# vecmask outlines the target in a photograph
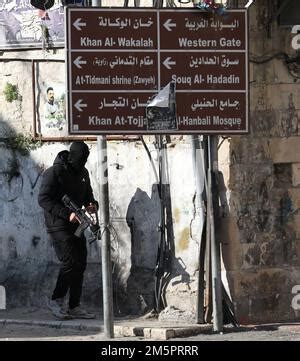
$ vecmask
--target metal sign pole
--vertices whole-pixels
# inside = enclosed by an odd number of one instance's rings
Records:
[[[101,222],[104,228],[103,235],[101,241],[102,271],[103,302],[104,333],[107,338],[114,338],[113,323],[113,300],[112,283],[111,248],[109,222],[109,193],[108,184],[107,151],[107,143],[106,136],[98,136],[97,139],[98,165],[100,187],[99,191],[100,201],[100,216]]]
[[[114,338],[113,319],[113,297],[112,286],[111,247],[109,223],[109,200],[108,177],[107,147],[106,135],[102,136],[97,136],[97,143],[98,165],[99,178],[100,216],[101,222],[104,228],[103,235],[101,241],[102,271],[103,304],[104,332],[105,336],[109,338]],[[101,7],[101,0],[92,0],[92,7]]]

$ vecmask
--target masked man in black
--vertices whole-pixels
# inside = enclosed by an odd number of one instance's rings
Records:
[[[79,318],[94,318],[95,316],[84,309],[80,304],[83,280],[83,275],[86,267],[87,257],[86,241],[84,237],[78,238],[74,234],[79,224],[75,214],[62,204],[62,197],[66,194],[80,207],[84,205],[89,212],[94,212],[98,208],[98,204],[93,195],[88,171],[85,167],[89,154],[88,146],[84,142],[76,141],[71,144],[70,151],[65,150],[58,153],[53,165],[44,172],[43,178],[38,199],[39,204],[44,210],[45,221],[47,230],[51,237],[56,254],[61,264],[60,269],[55,288],[52,295],[52,298],[48,300],[48,307],[54,316],[60,319]],[[69,307],[67,311],[63,308],[64,302],[64,298],[69,290]]]

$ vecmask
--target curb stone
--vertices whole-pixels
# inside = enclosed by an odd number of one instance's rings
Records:
[[[146,339],[160,340],[162,341],[170,339],[176,337],[187,337],[197,335],[201,333],[209,333],[212,329],[212,325],[197,325],[182,327],[184,326],[178,327],[143,327],[127,326],[123,326],[115,325],[114,328],[115,334],[120,337],[121,336],[127,337],[138,336],[144,337]]]

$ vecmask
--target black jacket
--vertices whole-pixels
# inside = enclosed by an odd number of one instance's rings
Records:
[[[65,207],[61,200],[66,193],[79,207],[90,205],[88,204],[91,203],[98,205],[94,198],[92,189],[90,184],[90,180],[88,170],[84,167],[82,172],[75,172],[68,163],[68,158],[69,152],[65,150],[58,153],[53,165],[44,172],[38,198],[39,204],[44,210],[45,221],[48,233],[63,230],[69,230],[72,224],[69,221],[69,217],[72,212],[69,208]]]

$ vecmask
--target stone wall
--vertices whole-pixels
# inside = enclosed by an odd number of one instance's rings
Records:
[[[276,11],[276,2],[258,1],[250,9],[250,60],[251,64],[250,83],[250,135],[238,137],[231,137],[230,144],[229,182],[230,214],[224,221],[225,239],[223,243],[224,258],[233,299],[235,303],[238,317],[241,322],[249,322],[293,320],[299,320],[300,314],[291,307],[293,286],[300,283],[299,197],[299,185],[300,139],[299,135],[300,105],[300,76],[299,55],[291,46],[292,35],[291,28],[280,28],[275,19],[269,23],[270,16]],[[298,56],[298,61],[288,61]]]

